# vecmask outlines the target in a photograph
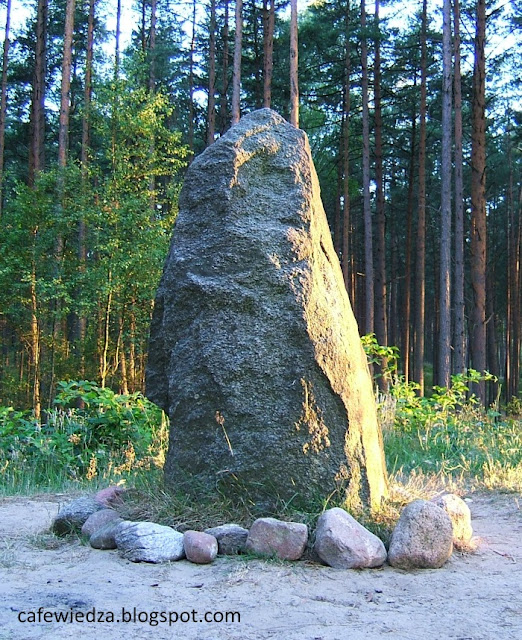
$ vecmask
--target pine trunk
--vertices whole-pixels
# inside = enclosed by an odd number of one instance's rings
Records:
[[[450,386],[451,364],[451,293],[450,289],[451,257],[451,227],[452,223],[451,206],[451,178],[452,174],[451,153],[452,87],[451,58],[451,0],[444,0],[443,7],[443,69],[442,136],[441,181],[441,224],[440,247],[439,293],[440,299],[438,366],[438,372],[437,385],[448,388]]]
[[[406,247],[405,260],[404,297],[403,311],[402,334],[402,345],[403,373],[405,381],[409,382],[411,375],[411,299],[412,265],[413,219],[414,200],[413,196],[414,188],[415,166],[416,138],[416,116],[414,112],[412,118],[412,122],[408,184],[407,209]]]
[[[207,146],[211,145],[214,141],[215,137],[215,128],[216,112],[215,103],[216,81],[216,0],[211,0],[210,9],[209,42],[209,76],[208,97],[207,120]]]
[[[263,74],[263,107],[267,108],[271,108],[271,98],[273,67],[273,49],[274,39],[275,17],[275,0],[263,0],[263,19],[264,31],[263,35],[264,45]]]
[[[420,395],[424,395],[424,366],[425,344],[425,274],[426,252],[426,121],[427,46],[426,42],[427,20],[427,0],[423,0],[421,42],[421,70],[419,152],[418,183],[418,206],[416,248],[415,290],[415,314],[413,380],[420,385],[419,391]]]
[[[471,279],[473,298],[471,321],[472,326],[471,341],[472,367],[480,372],[486,371],[486,212],[485,182],[486,178],[485,124],[485,46],[486,0],[477,0],[474,72],[473,77],[472,137],[471,167],[472,171],[471,212],[472,217],[471,236]],[[486,393],[485,382],[480,382],[474,390],[482,402],[486,402]]]
[[[236,0],[235,21],[234,59],[233,60],[233,83],[232,106],[232,112],[231,123],[236,124],[240,118],[240,102],[241,80],[241,60],[242,52],[243,4],[242,0]]]
[[[35,66],[34,68],[31,107],[30,122],[29,162],[28,181],[29,185],[33,186],[38,173],[44,169],[45,163],[45,112],[44,108],[46,79],[48,0],[38,0],[36,34]]]
[[[7,0],[6,9],[6,17],[2,61],[2,74],[1,85],[0,108],[0,219],[2,215],[3,205],[3,197],[5,142],[6,115],[7,109],[7,77],[10,40],[11,0]]]
[[[342,197],[342,243],[341,247],[342,261],[342,269],[345,286],[353,304],[352,276],[350,265],[351,252],[350,247],[351,226],[350,213],[350,196],[349,187],[350,165],[349,159],[350,143],[350,82],[351,71],[350,50],[350,2],[347,1],[345,20],[345,49],[344,72],[344,86],[342,132]]]
[[[376,232],[375,255],[375,279],[374,292],[375,314],[375,332],[378,343],[384,346],[388,345],[387,322],[386,250],[386,226],[383,163],[382,136],[381,76],[380,38],[379,23],[379,0],[375,0],[375,30],[374,79],[374,116],[375,138],[375,172],[376,194]],[[381,364],[381,375],[378,380],[381,391],[386,391],[388,387],[388,382],[382,373],[387,364],[384,359]]]
[[[223,50],[222,73],[220,100],[220,111],[221,133],[222,134],[227,130],[229,121],[228,112],[228,102],[227,98],[228,90],[229,47],[229,0],[225,0],[224,5],[224,22],[222,32]]]
[[[298,76],[298,28],[297,5],[297,0],[291,0],[290,38],[290,123],[299,128],[299,99]]]
[[[455,169],[455,244],[454,255],[455,259],[454,290],[454,363],[453,370],[455,374],[463,373],[466,369],[466,348],[464,282],[464,199],[463,176],[463,144],[462,103],[460,17],[460,9],[459,0],[454,0],[454,127],[455,149],[454,155]]]
[[[361,66],[362,76],[361,80],[362,86],[362,171],[364,232],[365,276],[365,334],[374,333],[374,281],[373,234],[370,195],[370,148],[369,117],[368,56],[365,0],[361,0]]]

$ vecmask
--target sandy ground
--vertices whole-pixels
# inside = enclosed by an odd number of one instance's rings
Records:
[[[491,494],[476,497],[469,503],[479,547],[473,555],[456,553],[442,569],[405,572],[387,566],[378,570],[351,571],[339,570],[304,562],[280,563],[220,557],[212,566],[198,566],[185,561],[163,565],[134,564],[120,558],[116,552],[93,550],[76,541],[56,541],[44,532],[65,496],[39,499],[11,498],[0,501],[0,640],[71,638],[221,640],[279,639],[284,640],[356,640],[360,639],[441,640],[522,640],[522,496]],[[56,614],[67,615],[66,622],[56,622]],[[227,612],[238,612],[239,616],[226,620]]]

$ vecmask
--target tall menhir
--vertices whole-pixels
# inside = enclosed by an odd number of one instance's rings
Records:
[[[164,272],[157,294],[151,330],[146,395],[168,413],[171,427],[164,477],[168,486],[199,495],[215,490],[247,501],[266,511],[282,500],[305,505],[338,491],[350,506],[377,506],[386,494],[387,484],[383,451],[370,375],[330,234],[306,135],[267,108],[247,115],[190,165],[180,199],[180,209]]]

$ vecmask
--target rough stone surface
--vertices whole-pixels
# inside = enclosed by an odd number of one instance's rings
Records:
[[[90,515],[81,528],[82,535],[90,538],[96,531],[102,528],[112,521],[117,519],[121,520],[117,511],[113,509],[102,509]]]
[[[306,135],[267,108],[248,114],[195,160],[187,171],[171,246],[155,302],[150,338],[147,377],[147,396],[169,414],[171,427],[165,474],[167,484],[196,494],[219,487],[227,496],[239,494],[263,508],[274,506],[279,499],[305,503],[341,489],[351,501],[378,504],[386,491],[385,467],[371,379],[321,200],[319,186]]]
[[[97,511],[104,509],[104,506],[93,498],[84,496],[76,499],[61,507],[51,526],[51,530],[57,535],[64,535],[74,532],[79,533],[83,525],[90,516]]]
[[[453,529],[453,544],[458,549],[464,549],[468,547],[472,539],[473,531],[471,521],[471,513],[469,508],[465,501],[455,494],[445,494],[433,500],[433,502],[443,509],[449,516],[451,520]]]
[[[208,564],[214,561],[218,553],[218,543],[215,537],[207,533],[190,530],[184,533],[184,548],[187,559],[191,562],[199,564]]]
[[[379,538],[365,528],[343,509],[339,508],[332,508],[327,510],[319,517],[316,529],[316,535],[314,550],[322,562],[334,568],[354,569],[379,567],[385,562],[387,554],[384,544]]]
[[[108,507],[117,506],[123,502],[123,496],[125,492],[125,488],[118,486],[111,486],[100,490],[95,494],[94,498],[99,502]]]
[[[103,528],[99,529],[92,534],[89,540],[90,546],[93,548],[101,550],[111,550],[117,548],[115,537],[122,523],[128,523],[128,521],[123,521],[120,517],[106,524]]]
[[[215,537],[218,543],[218,553],[222,555],[236,555],[242,553],[245,549],[246,542],[248,534],[248,530],[236,524],[226,524],[208,529],[205,532]]]
[[[450,517],[445,511],[432,502],[421,500],[416,500],[405,507],[392,534],[388,555],[388,563],[395,567],[408,570],[418,568],[441,568],[450,557],[453,549],[453,531]]]
[[[119,525],[115,537],[117,547],[123,557],[134,562],[144,562],[157,563],[180,560],[184,555],[183,534],[169,527],[149,522],[124,522]]]
[[[246,551],[269,556],[274,556],[282,560],[298,560],[303,554],[306,548],[308,540],[308,529],[305,524],[292,522],[286,522],[278,520],[274,518],[260,518],[255,520],[250,529],[246,543]]]

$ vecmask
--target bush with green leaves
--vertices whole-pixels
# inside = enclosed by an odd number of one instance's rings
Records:
[[[10,407],[0,407],[0,483],[6,491],[28,487],[35,488],[54,487],[68,481],[120,480],[144,468],[163,465],[167,435],[167,424],[163,412],[139,393],[120,395],[107,388],[101,388],[91,381],[59,382],[53,409],[47,413],[45,422],[38,422],[28,411],[16,411]]]

